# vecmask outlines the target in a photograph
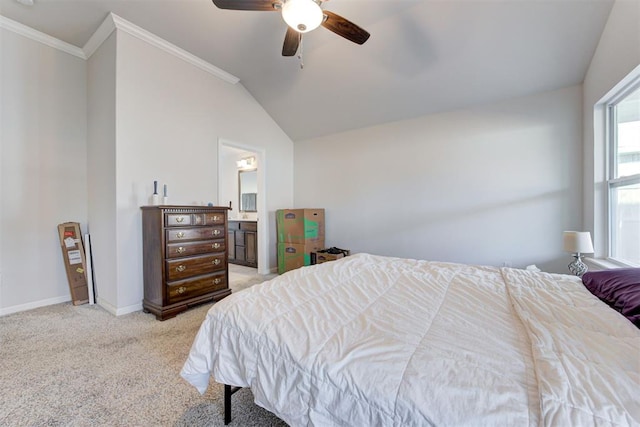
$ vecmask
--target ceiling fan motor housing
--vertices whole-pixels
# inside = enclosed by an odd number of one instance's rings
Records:
[[[324,18],[323,12],[320,6],[320,2],[315,0],[285,0],[281,6],[283,20],[292,28],[301,33],[306,33],[320,26]]]

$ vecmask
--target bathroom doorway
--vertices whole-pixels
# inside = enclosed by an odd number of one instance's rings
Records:
[[[265,152],[260,148],[225,140],[218,140],[218,201],[221,206],[231,206],[228,216],[229,225],[237,228],[237,240],[234,229],[229,229],[229,280],[232,291],[234,283],[243,283],[256,280],[262,275],[269,275],[269,268],[267,258],[267,242],[263,236],[267,236],[268,225],[265,221],[267,217],[265,209]]]

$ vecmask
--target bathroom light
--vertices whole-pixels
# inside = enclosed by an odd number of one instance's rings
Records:
[[[255,164],[255,160],[256,160],[254,156],[250,156],[252,157],[247,157],[237,161],[236,163],[238,168],[240,169],[253,168]]]
[[[323,13],[319,4],[314,0],[286,0],[282,7],[282,16],[285,22],[293,29],[301,33],[305,33],[318,27],[322,23],[323,17]]]
[[[563,234],[563,243],[564,251],[574,254],[574,260],[568,266],[571,273],[578,276],[582,276],[588,269],[587,265],[582,262],[582,253],[593,253],[594,249],[592,243],[590,232],[565,231]]]

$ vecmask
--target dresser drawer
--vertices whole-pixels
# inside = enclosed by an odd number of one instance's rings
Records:
[[[168,302],[173,303],[214,291],[227,288],[227,279],[225,271],[205,276],[201,276],[195,279],[190,279],[172,283],[168,285],[167,294],[168,292]]]
[[[166,226],[170,227],[173,226],[184,226],[192,224],[192,214],[166,214],[165,217],[166,222]]]
[[[167,243],[172,243],[196,240],[203,240],[224,237],[226,231],[224,226],[220,226],[218,227],[215,226],[211,227],[180,228],[166,229],[166,239]]]
[[[219,239],[217,240],[199,241],[195,242],[173,243],[167,245],[166,254],[167,258],[172,258],[197,255],[214,252],[224,252],[226,249],[226,239]]]
[[[197,215],[200,217],[199,221],[202,221],[202,225],[225,225],[225,218],[226,214],[222,213],[206,213]]]
[[[226,253],[219,253],[219,254],[185,258],[180,258],[166,261],[166,280],[171,281],[183,279],[194,276],[212,273],[221,269],[225,269],[226,265]]]

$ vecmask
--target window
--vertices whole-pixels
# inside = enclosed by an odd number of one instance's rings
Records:
[[[636,81],[634,85],[622,92],[608,106],[609,140],[607,144],[609,164],[607,176],[609,213],[608,217],[609,233],[609,258],[627,264],[640,266],[640,81]]]

